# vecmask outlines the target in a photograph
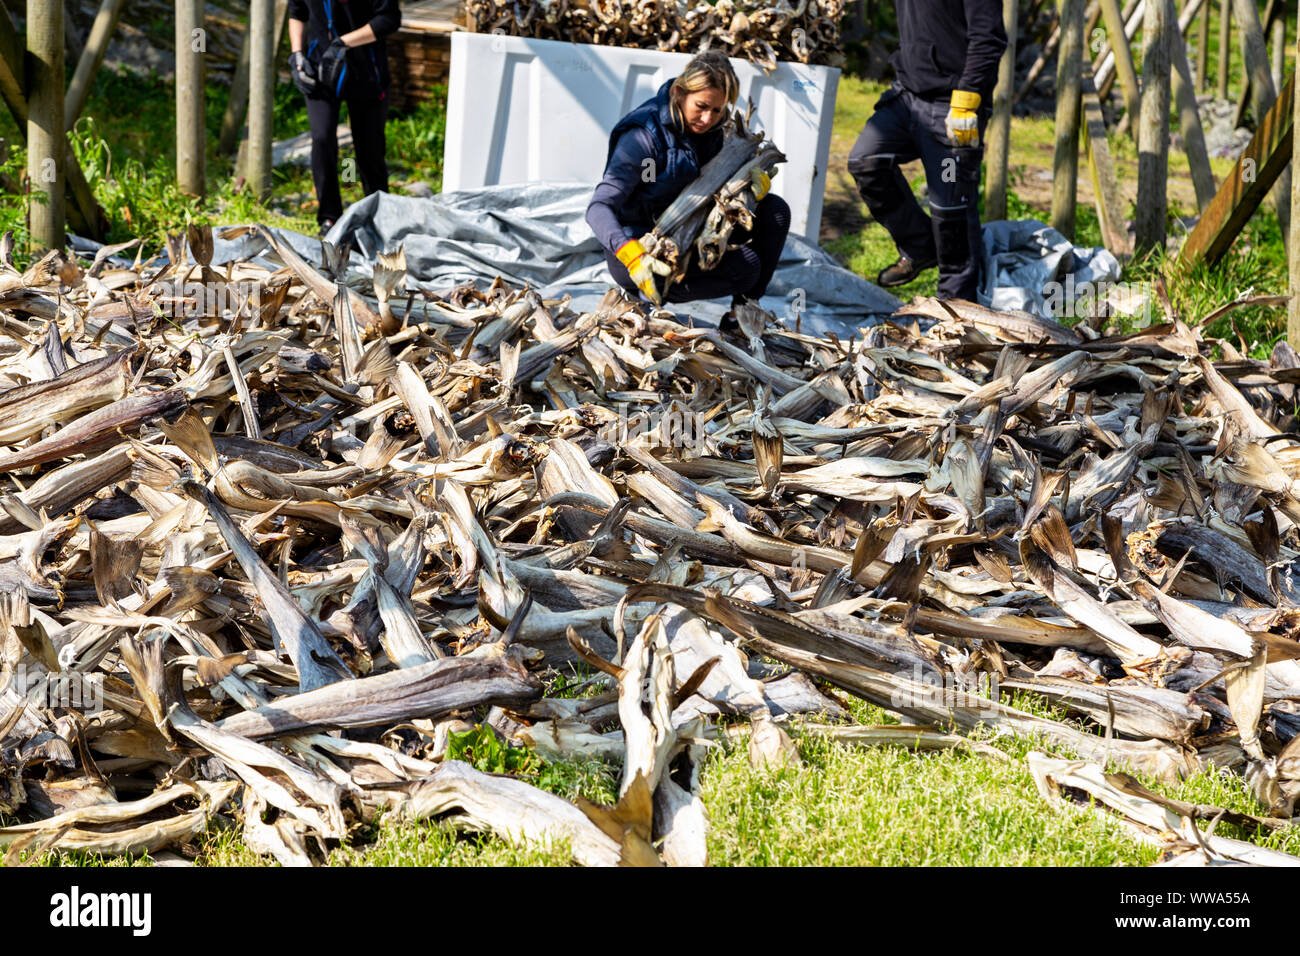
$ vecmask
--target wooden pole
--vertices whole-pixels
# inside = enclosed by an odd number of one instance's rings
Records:
[[[64,33],[62,0],[27,0],[26,10],[28,114],[27,123],[28,171],[32,196],[43,195],[43,201],[31,201],[29,206],[30,234],[33,249],[62,249],[65,243],[65,162],[67,147],[64,119]]]
[[[273,106],[275,81],[273,35],[275,29],[273,0],[252,0],[250,8],[250,91],[248,160],[246,168],[247,179],[253,195],[261,201],[270,197],[272,186]]]
[[[1234,16],[1238,24],[1244,61],[1250,78],[1251,90],[1251,104],[1258,122],[1267,114],[1276,99],[1277,89],[1273,84],[1262,27],[1254,0],[1234,0]],[[1288,168],[1282,172],[1270,197],[1284,239],[1289,238],[1291,174]]]
[[[1145,7],[1143,46],[1143,72],[1140,110],[1138,120],[1138,190],[1137,194],[1135,250],[1139,252],[1163,248],[1166,234],[1167,189],[1167,159],[1170,99],[1170,3],[1159,0],[1148,0]]]
[[[176,152],[177,160],[177,187],[183,193],[201,197],[205,194],[205,153],[206,135],[204,57],[206,46],[203,0],[176,0],[175,35]]]
[[[65,126],[69,131],[79,118],[89,94],[92,81],[102,63],[108,43],[114,30],[123,4],[123,0],[103,0],[92,26],[88,39],[65,97]]]
[[[1116,66],[1116,50],[1112,46],[1095,70],[1095,82],[1098,87],[1099,95],[1103,100],[1107,97],[1117,75]],[[1141,26],[1144,15],[1145,2],[1143,0],[1136,5],[1125,21],[1124,34],[1126,42],[1131,43]],[[1131,49],[1128,56],[1132,63]]]
[[[1091,74],[1091,65],[1085,63],[1082,81],[1082,106],[1086,135],[1083,139],[1087,164],[1092,184],[1103,244],[1116,257],[1122,259],[1131,254],[1131,244],[1127,230],[1121,196],[1109,150],[1103,113]]]
[[[1179,121],[1186,154],[1194,186],[1198,210],[1203,212],[1215,196],[1216,188],[1198,110],[1185,48],[1175,30],[1171,29],[1170,47],[1173,70],[1171,80],[1173,98],[1179,114]],[[1170,15],[1170,27],[1175,28],[1172,13],[1172,0],[1166,0],[1171,4]]]
[[[1109,45],[1115,71],[1121,85],[1126,111],[1135,115],[1139,107],[1139,87],[1128,39],[1130,35],[1126,30],[1126,24],[1119,6],[1118,0],[1101,0],[1101,10],[1104,20],[1107,37],[1112,40]]]
[[[1232,46],[1231,35],[1232,0],[1220,0],[1219,7],[1220,14],[1219,23],[1219,42],[1217,58],[1218,71],[1216,97],[1221,100],[1226,100],[1228,96],[1228,81]]]
[[[1272,37],[1272,52],[1271,75],[1273,79],[1275,89],[1280,88],[1284,80],[1285,61],[1286,7],[1285,2],[1278,2],[1271,25]]]
[[[984,215],[986,221],[1005,220],[1007,213],[1007,187],[1010,123],[1015,77],[1015,53],[1017,41],[1018,0],[1003,0],[1003,17],[1008,43],[1000,61],[997,84],[994,92],[992,116],[988,126],[986,150],[988,177],[986,185]]]
[[[230,99],[226,104],[226,112],[221,118],[221,138],[216,146],[223,155],[229,156],[231,152],[235,152],[235,176],[243,176],[243,167],[248,158],[248,126],[243,122],[248,113],[248,63],[252,31],[244,32],[244,43],[239,52],[239,65],[235,67],[235,81],[230,84]],[[276,33],[270,45],[275,52],[279,50],[279,39],[285,30],[285,22],[289,12],[289,0],[276,0]]]
[[[1051,225],[1068,239],[1074,239],[1078,167],[1082,57],[1083,53],[1084,0],[1061,0],[1061,39],[1058,59]]]
[[[20,136],[25,142],[28,130],[28,103],[24,90],[24,41],[11,20],[7,9],[0,4],[0,96],[11,113]],[[66,150],[64,172],[70,203],[65,200],[65,210],[69,224],[78,233],[91,239],[102,240],[107,226],[106,216],[96,203],[69,142]]]
[[[1197,64],[1196,69],[1196,90],[1203,93],[1207,88],[1209,45],[1209,22],[1211,14],[1210,3],[1205,2],[1197,20],[1198,28]]]
[[[1177,30],[1170,42],[1183,46],[1183,41],[1187,34],[1194,19],[1207,0],[1186,0],[1185,6],[1177,18]],[[1125,135],[1134,119],[1133,114],[1126,113],[1118,125],[1116,131],[1118,135]],[[1172,13],[1168,17],[1172,19]]]
[[[1289,251],[1289,292],[1291,297],[1288,306],[1287,342],[1294,348],[1300,347],[1300,197],[1293,194],[1291,198],[1291,211]],[[1291,165],[1293,169],[1300,169],[1300,137],[1294,136],[1295,121],[1300,118],[1300,96],[1292,96],[1292,140]],[[1300,36],[1297,37],[1296,65],[1300,67]],[[1294,87],[1294,79],[1290,87]]]

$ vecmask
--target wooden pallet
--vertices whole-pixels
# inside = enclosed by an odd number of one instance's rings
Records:
[[[391,77],[390,104],[392,109],[404,110],[428,99],[435,87],[446,82],[450,67],[450,34],[463,26],[458,22],[464,15],[463,0],[423,0],[417,3],[403,4],[401,29],[387,41]]]

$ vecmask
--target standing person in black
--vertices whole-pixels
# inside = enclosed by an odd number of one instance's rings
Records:
[[[390,79],[384,39],[400,27],[401,17],[398,0],[289,0],[290,70],[294,83],[304,93],[312,136],[311,162],[318,207],[317,219],[323,236],[343,212],[339,185],[337,129],[341,103],[346,101],[359,176],[365,195],[388,189],[385,128],[388,104],[386,93]]]
[[[983,133],[989,116],[999,60],[1007,42],[999,0],[896,0],[901,49],[890,59],[897,75],[894,84],[881,98],[851,152],[847,165],[874,219],[887,228],[899,252],[899,259],[880,273],[877,284],[886,287],[905,285],[927,268],[939,267],[938,297],[975,300],[980,278],[980,229],[978,205]],[[921,209],[899,167],[919,157],[923,163],[928,188],[930,216]]]

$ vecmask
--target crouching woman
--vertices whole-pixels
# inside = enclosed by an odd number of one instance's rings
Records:
[[[695,180],[706,163],[717,155],[724,141],[723,122],[738,93],[738,81],[725,55],[714,50],[694,57],[679,76],[663,84],[656,96],[634,109],[616,125],[611,135],[606,170],[587,210],[586,220],[603,247],[612,278],[626,290],[660,305],[659,277],[668,273],[668,266],[648,253],[640,241],[679,194]],[[666,302],[680,302],[731,296],[733,304],[762,297],[776,268],[790,224],[789,204],[769,191],[768,177],[756,168],[752,185],[757,202],[753,231],[736,229],[729,240],[738,247],[727,250],[713,270],[704,271],[694,261],[683,277],[668,290]]]

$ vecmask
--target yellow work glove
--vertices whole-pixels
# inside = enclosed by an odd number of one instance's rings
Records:
[[[655,275],[669,275],[672,270],[667,264],[650,255],[639,240],[634,239],[626,242],[617,250],[616,257],[627,269],[632,280],[645,295],[657,306],[662,305],[662,301],[656,285]]]
[[[760,167],[755,166],[750,169],[749,177],[753,194],[756,200],[761,200],[770,192],[771,180],[770,176]]]
[[[949,111],[946,118],[946,130],[953,147],[976,147],[980,145],[978,128],[977,113],[981,100],[979,94],[956,89],[951,95]]]

